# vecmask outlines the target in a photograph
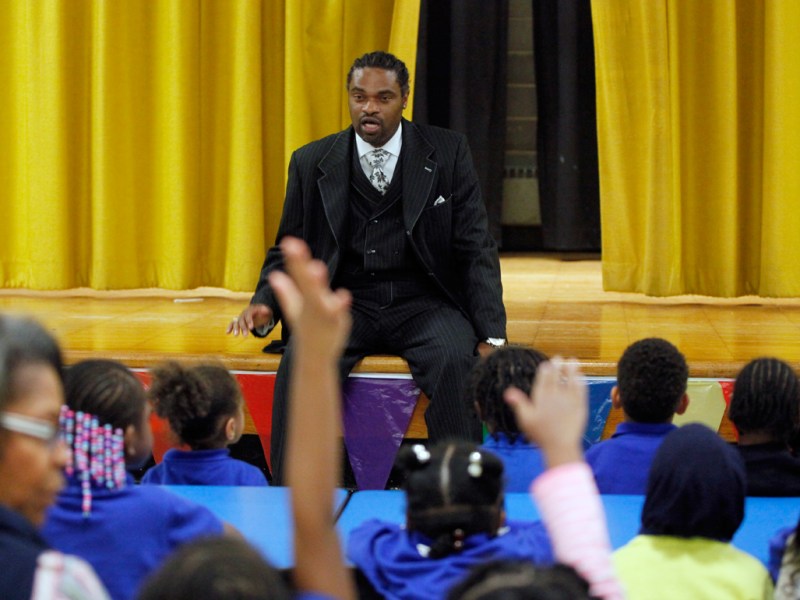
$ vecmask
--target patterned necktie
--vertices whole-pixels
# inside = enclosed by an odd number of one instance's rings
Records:
[[[383,166],[390,156],[390,153],[383,149],[379,148],[372,151],[367,154],[367,162],[373,169],[369,179],[372,185],[383,195],[389,187],[389,181],[386,174],[383,170]]]

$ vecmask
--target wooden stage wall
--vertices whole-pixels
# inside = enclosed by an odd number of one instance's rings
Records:
[[[587,376],[614,377],[617,358],[631,342],[654,335],[670,340],[687,356],[691,377],[701,383],[707,378],[719,384],[714,402],[723,402],[721,410],[703,412],[706,421],[719,411],[720,432],[730,440],[734,435],[724,415],[725,380],[733,378],[741,367],[753,358],[768,355],[782,358],[797,368],[800,364],[800,300],[755,298],[721,299],[692,296],[657,298],[603,291],[600,261],[594,258],[508,254],[501,258],[505,302],[508,315],[508,336],[511,343],[535,347],[549,355],[576,357]],[[103,292],[84,289],[50,292],[0,289],[0,312],[31,315],[51,330],[60,341],[68,364],[90,357],[104,357],[122,361],[131,367],[146,369],[163,360],[173,359],[188,362],[219,362],[243,375],[269,373],[277,370],[279,356],[261,353],[262,346],[279,335],[279,330],[266,340],[225,336],[225,326],[249,300],[250,294],[209,288],[185,291],[143,290]],[[408,377],[405,363],[394,356],[367,357],[356,369],[356,375],[370,374],[388,378]],[[266,423],[264,387],[250,382],[244,386],[250,405],[264,410],[251,410],[248,429],[263,434]],[[421,403],[411,417],[407,437],[425,437]],[[618,422],[619,415],[611,411],[602,437],[607,437]]]

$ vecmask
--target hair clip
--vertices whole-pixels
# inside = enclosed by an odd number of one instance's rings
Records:
[[[424,445],[420,444],[415,444],[412,449],[417,459],[421,464],[425,464],[429,462],[431,457],[430,453]]]
[[[464,546],[465,533],[463,529],[458,528],[453,531],[453,549],[457,551],[461,551]]]
[[[474,478],[478,478],[482,475],[483,471],[481,461],[482,457],[479,451],[473,451],[469,456],[469,464],[467,470],[469,475]]]

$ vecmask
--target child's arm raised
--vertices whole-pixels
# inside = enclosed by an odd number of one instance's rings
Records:
[[[539,366],[531,396],[527,396],[517,388],[507,390],[505,397],[514,410],[520,430],[532,441],[536,442],[542,450],[549,469],[533,482],[531,491],[552,541],[555,555],[559,562],[571,566],[589,582],[592,596],[607,599],[623,598],[624,594],[614,573],[611,561],[611,551],[602,504],[590,469],[583,460],[581,439],[586,426],[588,411],[588,393],[576,364],[556,358]]]
[[[350,331],[350,294],[344,290],[332,291],[329,287],[326,267],[321,261],[313,260],[305,243],[295,238],[284,238],[281,243],[287,272],[273,271],[270,275],[270,282],[280,302],[284,318],[291,327],[295,355],[290,379],[289,398],[290,406],[287,466],[287,477],[291,492],[294,521],[295,581],[299,591],[317,593],[341,599],[355,599],[353,584],[344,566],[340,546],[333,519],[332,500],[341,464],[338,440],[341,434],[341,390],[337,365]]]

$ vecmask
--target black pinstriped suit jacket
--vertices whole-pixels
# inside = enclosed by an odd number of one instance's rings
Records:
[[[506,317],[503,303],[499,261],[496,243],[488,232],[486,214],[466,138],[461,134],[441,128],[415,124],[404,119],[401,170],[403,190],[402,195],[404,228],[410,244],[424,271],[432,277],[445,293],[469,318],[479,339],[506,337]],[[314,256],[326,262],[332,278],[337,271],[351,192],[350,179],[354,130],[350,128],[306,145],[294,152],[290,161],[285,202],[276,242],[286,235],[302,238],[308,243]],[[276,323],[280,317],[280,308],[267,280],[268,272],[283,266],[282,256],[277,244],[268,251],[252,302],[266,304],[274,311]]]

